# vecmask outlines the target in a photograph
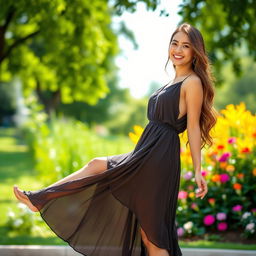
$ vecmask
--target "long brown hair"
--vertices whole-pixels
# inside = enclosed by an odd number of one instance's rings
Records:
[[[201,149],[206,145],[212,146],[213,140],[210,134],[210,131],[217,121],[218,113],[213,106],[213,101],[215,92],[213,87],[215,79],[212,74],[210,62],[206,52],[205,47],[204,41],[202,35],[198,29],[187,23],[183,23],[176,28],[171,37],[169,47],[173,38],[176,33],[181,32],[186,33],[192,45],[192,49],[194,50],[194,57],[195,59],[192,63],[192,68],[195,73],[200,77],[203,87],[203,101],[200,118],[201,140]],[[165,66],[166,67],[169,61],[169,53],[167,62]],[[175,70],[175,66],[173,63],[174,68]]]

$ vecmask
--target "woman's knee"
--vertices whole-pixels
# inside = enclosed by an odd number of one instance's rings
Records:
[[[105,157],[96,157],[92,159],[88,162],[88,166],[93,170],[96,172],[100,172],[99,173],[106,170],[107,168],[107,158]]]

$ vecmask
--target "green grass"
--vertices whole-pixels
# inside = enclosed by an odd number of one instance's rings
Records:
[[[221,249],[225,249],[250,250],[256,250],[256,244],[249,245],[249,244],[231,243],[225,243],[213,241],[198,240],[196,241],[187,242],[181,241],[179,243],[180,247],[187,248],[206,248]]]
[[[35,233],[31,236],[21,236],[8,233],[5,225],[7,218],[7,214],[8,210],[12,210],[14,212],[18,212],[17,202],[18,202],[13,194],[12,186],[16,183],[21,189],[30,190],[39,189],[43,186],[37,176],[33,166],[34,166],[33,158],[29,152],[27,146],[23,144],[22,140],[17,136],[14,129],[0,129],[0,186],[1,190],[0,203],[0,244],[64,244],[61,239],[55,236],[49,229],[46,224],[40,225]]]
[[[22,189],[29,190],[39,189],[43,186],[43,182],[41,182],[36,175],[36,171],[34,169],[34,164],[32,156],[28,151],[28,147],[23,142],[16,134],[14,129],[0,129],[0,186],[1,190],[0,205],[0,244],[7,245],[15,244],[18,245],[31,245],[35,244],[40,245],[63,245],[67,244],[57,237],[48,227],[45,223],[39,225],[33,235],[20,235],[13,233],[8,233],[6,228],[4,225],[6,221],[8,208],[15,212],[18,210],[17,203],[12,191],[12,186],[15,184],[19,185]],[[256,245],[241,244],[235,243],[224,243],[213,241],[197,240],[199,241],[188,242],[180,241],[179,243],[182,248],[210,248],[256,250]]]

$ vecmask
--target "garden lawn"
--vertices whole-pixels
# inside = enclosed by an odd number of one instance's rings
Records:
[[[0,203],[0,244],[5,245],[15,244],[18,245],[64,245],[65,243],[51,232],[47,225],[43,223],[39,225],[34,235],[20,235],[13,233],[12,234],[8,233],[5,225],[7,218],[7,214],[9,209],[15,212],[18,212],[17,202],[12,191],[12,186],[15,184],[19,185],[21,189],[32,190],[40,189],[43,185],[38,178],[34,169],[34,165],[32,156],[28,151],[28,147],[22,143],[22,141],[16,134],[15,129],[2,129],[0,131],[0,186],[1,190]],[[209,241],[197,240],[199,241],[187,242],[180,241],[180,246],[185,248],[214,248],[237,249],[243,249],[254,250],[256,249],[256,245],[249,245],[234,243],[223,243],[216,241]]]
[[[12,186],[16,183],[21,189],[32,190],[41,188],[42,185],[36,176],[36,172],[33,168],[34,165],[32,156],[28,151],[27,146],[23,144],[21,139],[16,134],[15,129],[10,128],[6,129],[0,128],[0,189],[1,193],[0,200],[0,244],[52,244],[56,245],[61,244],[65,244],[62,240],[55,236],[44,223],[39,226],[35,234],[31,236],[12,234],[8,233],[5,224],[6,223],[8,210],[12,210],[14,212],[18,212],[17,201],[13,194]]]

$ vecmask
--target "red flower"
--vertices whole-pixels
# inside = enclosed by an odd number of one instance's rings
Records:
[[[241,190],[242,186],[240,183],[235,183],[234,185],[233,183],[233,188],[236,190]]]
[[[224,145],[219,145],[218,144],[217,149],[223,149],[224,147]]]
[[[243,148],[241,151],[242,153],[246,153],[250,152],[250,149],[247,147]]]
[[[215,203],[215,199],[213,198],[209,198],[208,201],[210,204],[214,204]]]

